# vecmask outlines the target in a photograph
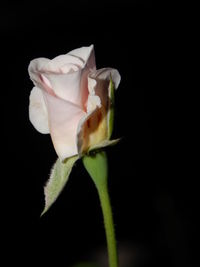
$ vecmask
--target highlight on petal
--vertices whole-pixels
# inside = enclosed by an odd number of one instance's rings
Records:
[[[95,110],[97,106],[98,107],[101,107],[101,101],[100,97],[96,95],[95,90],[96,84],[97,84],[96,80],[89,77],[88,78],[88,90],[89,92],[87,104],[87,113],[91,113],[90,112]]]
[[[49,93],[44,93],[45,99],[47,104],[47,108],[49,116],[49,127],[52,140],[56,151],[58,155],[61,160],[78,154],[77,141],[76,143],[77,131],[78,125],[80,120],[84,117],[86,113],[78,106],[68,101],[66,101],[48,94]]]
[[[43,92],[39,89],[40,88],[34,87],[31,92],[30,96],[29,113],[29,118],[34,127],[41,133],[45,134],[49,133],[48,116],[46,104],[45,104]]]

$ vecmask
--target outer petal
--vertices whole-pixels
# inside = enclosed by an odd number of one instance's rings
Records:
[[[85,64],[82,59],[73,56],[68,54],[64,55],[62,55],[58,56],[51,60],[46,58],[38,58],[31,61],[28,68],[29,74],[31,78],[35,74],[48,72],[51,73],[69,73],[78,69],[76,68],[83,68]],[[69,68],[68,66],[69,64]]]
[[[74,50],[67,54],[59,56],[51,60],[44,58],[39,58],[32,61],[31,62],[28,69],[30,77],[36,86],[46,91],[52,95],[56,95],[63,99],[71,102],[79,106],[84,109],[88,94],[87,85],[87,78],[89,71],[96,69],[95,62],[94,51],[93,46],[89,47],[85,47]]]
[[[96,68],[95,57],[94,50],[94,46],[92,45],[88,47],[83,47],[76,49],[73,50],[68,53],[69,55],[73,55],[75,57],[80,59],[86,64],[89,69],[91,69],[95,70]]]
[[[101,101],[100,97],[96,95],[95,88],[97,84],[96,80],[89,77],[88,78],[88,91],[89,93],[87,101],[87,113],[89,113],[95,110],[97,106],[100,107],[101,107]]]
[[[49,93],[44,93],[48,111],[49,117],[49,122],[50,132],[55,149],[58,155],[61,160],[78,154],[77,144],[76,142],[77,130],[79,122],[85,114],[79,107],[75,105],[70,102],[63,100],[48,94]]]
[[[34,87],[31,92],[30,96],[29,113],[29,117],[31,122],[36,129],[41,133],[45,134],[49,133],[48,118],[47,110],[43,94],[40,88]]]
[[[100,143],[103,144],[102,142],[110,138],[109,128],[110,112],[110,92],[111,88],[110,83],[111,77],[116,89],[119,84],[120,80],[120,76],[118,71],[114,69],[109,68],[105,68],[93,72],[89,74],[88,80],[89,96],[88,95],[87,110],[88,114],[80,121],[78,129],[78,143],[79,153],[86,151],[92,147],[98,146]]]
[[[38,58],[31,61],[28,67],[28,71],[29,75],[35,86],[40,87],[42,90],[43,88],[43,86],[41,84],[41,80],[40,73],[43,73],[46,67],[46,66],[50,61],[49,59],[45,58]]]
[[[64,67],[64,58],[71,58],[76,60],[71,60],[72,62],[77,61],[82,64],[80,60],[72,56],[64,55],[66,56],[60,56],[51,61],[51,60],[43,58],[39,58],[31,61],[28,69],[30,77],[34,84],[38,87],[44,90],[52,95],[56,95],[63,99],[67,100],[79,105],[80,104],[82,105],[80,89],[80,85],[82,73],[82,71],[77,65],[73,65],[69,64]],[[72,68],[68,69],[69,73],[63,73],[61,69],[59,69],[59,64],[61,68]]]
[[[90,74],[90,79],[93,79],[96,83],[95,89],[95,94],[99,96],[101,100],[102,108],[103,109],[104,109],[103,113],[106,114],[107,126],[107,138],[110,139],[112,131],[113,126],[114,106],[114,91],[118,86],[120,82],[121,78],[119,73],[116,69],[108,68],[105,68],[95,71]],[[88,99],[88,106],[89,104],[89,97]]]
[[[91,78],[98,80],[107,81],[109,82],[110,80],[111,77],[114,84],[116,90],[117,89],[119,85],[121,78],[120,74],[119,74],[118,70],[111,68],[103,68],[96,71],[93,71],[90,75]]]
[[[85,64],[81,58],[75,57],[73,55],[67,54],[66,55],[62,55],[58,56],[51,60],[50,61],[47,66],[48,69],[50,69],[50,71],[58,73],[60,72],[65,73],[69,73],[78,70],[79,68],[83,68]]]

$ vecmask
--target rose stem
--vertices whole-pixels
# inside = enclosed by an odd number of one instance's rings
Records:
[[[104,225],[106,234],[108,252],[109,262],[109,266],[112,267],[118,267],[118,261],[116,241],[114,227],[112,212],[109,195],[108,191],[107,172],[108,174],[107,167],[107,158],[105,152],[99,152],[92,156],[85,156],[83,159],[83,163],[85,167],[89,173],[96,186],[101,204],[104,221]]]

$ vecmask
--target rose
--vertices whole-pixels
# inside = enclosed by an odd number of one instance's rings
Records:
[[[104,68],[96,71],[95,59],[93,46],[76,49],[65,55],[58,56],[52,60],[41,58],[31,60],[28,70],[31,79],[35,85],[30,94],[29,117],[34,127],[40,132],[44,134],[50,133],[55,149],[59,157],[56,161],[51,171],[50,177],[44,189],[45,197],[45,207],[42,214],[44,214],[55,201],[64,187],[76,160],[82,156],[84,165],[90,174],[100,174],[99,168],[106,173],[107,166],[105,153],[96,153],[94,158],[84,154],[91,150],[99,148],[115,143],[117,140],[110,140],[112,131],[113,117],[113,100],[114,88],[118,87],[120,80],[120,76],[117,70],[110,68]],[[103,184],[100,178],[100,184]],[[105,174],[103,179],[105,181]]]
[[[31,61],[28,69],[30,77],[35,86],[32,90],[30,95],[29,116],[31,122],[38,131],[44,134],[50,133],[56,152],[61,160],[78,154],[81,155],[93,147],[98,146],[109,140],[110,136],[109,129],[109,120],[111,104],[110,101],[110,93],[112,81],[116,89],[120,81],[120,76],[117,70],[109,68],[104,68],[96,71],[96,67],[93,45],[89,47],[83,47],[72,51],[65,55],[61,55],[51,60],[44,58],[35,59]]]

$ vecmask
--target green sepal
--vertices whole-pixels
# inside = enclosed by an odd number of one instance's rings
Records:
[[[48,180],[44,189],[45,199],[45,206],[41,216],[47,211],[56,200],[62,191],[66,183],[67,182],[73,166],[76,161],[79,157],[78,156],[74,156],[69,158],[68,158],[62,162],[59,158],[57,160],[52,168],[49,180]]]
[[[103,148],[110,146],[112,146],[118,143],[121,139],[119,137],[118,139],[108,140],[104,140],[98,144],[91,146],[88,151],[89,152],[102,149]]]

